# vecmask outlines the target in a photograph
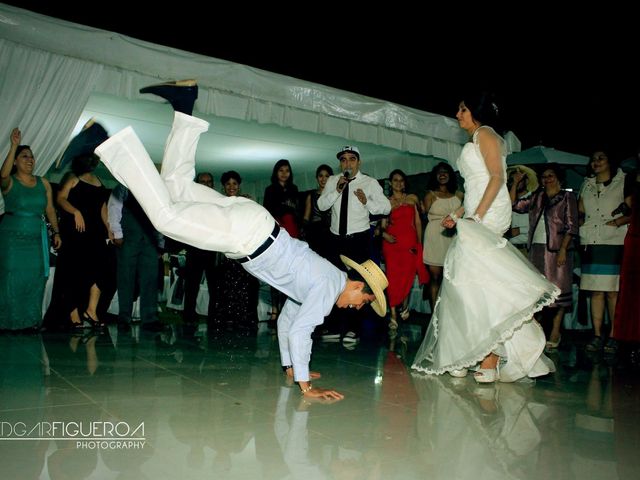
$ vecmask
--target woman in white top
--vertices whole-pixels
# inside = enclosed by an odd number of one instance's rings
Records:
[[[624,191],[625,175],[603,151],[597,151],[592,156],[589,163],[590,176],[586,178],[580,190],[578,210],[584,217],[579,230],[582,254],[580,290],[591,291],[591,314],[594,331],[594,339],[585,347],[589,351],[599,351],[605,346],[601,331],[606,303],[610,320],[614,318],[619,287],[620,270],[624,242],[630,217],[624,217],[621,212],[615,213],[617,209],[624,200]]]

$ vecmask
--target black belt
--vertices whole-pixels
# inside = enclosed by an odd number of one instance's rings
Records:
[[[280,225],[276,222],[273,230],[269,236],[254,252],[247,256],[236,259],[238,262],[243,263],[247,262],[259,256],[267,250],[275,240],[280,232]]]

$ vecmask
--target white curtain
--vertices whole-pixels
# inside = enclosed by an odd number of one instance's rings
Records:
[[[22,133],[22,143],[31,145],[36,161],[35,175],[44,175],[52,164],[63,152],[75,125],[103,68],[98,64],[30,48],[5,40],[0,40],[0,114],[0,154],[3,162],[10,145],[9,135],[13,127],[19,127]]]

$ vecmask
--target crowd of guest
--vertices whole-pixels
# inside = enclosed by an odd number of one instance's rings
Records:
[[[7,210],[0,222],[0,241],[5,255],[0,256],[0,330],[38,329],[42,324],[41,301],[49,268],[49,246],[58,252],[47,326],[77,328],[100,327],[114,292],[118,291],[118,321],[126,325],[139,319],[144,324],[158,323],[158,288],[162,288],[164,239],[157,233],[132,195],[121,185],[110,192],[94,172],[99,160],[94,154],[75,157],[56,194],[47,180],[33,175],[35,160],[31,147],[21,144],[22,132],[13,129],[10,148],[2,167],[2,192]],[[626,174],[601,150],[590,157],[587,176],[578,194],[566,188],[564,167],[549,163],[536,170],[521,164],[506,171],[514,211],[508,239],[549,280],[559,288],[562,294],[536,317],[547,329],[547,350],[559,348],[564,317],[574,309],[574,266],[579,265],[579,288],[588,293],[593,334],[586,350],[616,354],[620,342],[640,342],[638,287],[638,196],[638,173]],[[460,207],[464,197],[452,166],[440,161],[409,193],[407,174],[395,168],[382,183],[362,172],[365,165],[356,146],[346,146],[337,151],[337,174],[328,163],[316,167],[317,187],[301,193],[296,186],[291,162],[281,158],[273,167],[270,184],[265,190],[263,204],[291,237],[306,240],[314,251],[342,269],[341,254],[358,262],[379,257],[389,278],[389,329],[396,329],[410,317],[409,297],[417,280],[433,310],[438,298],[446,253],[456,231],[442,227],[442,220]],[[206,321],[213,333],[232,329],[250,335],[256,331],[259,320],[276,321],[285,297],[272,288],[269,318],[257,319],[259,283],[237,263],[218,254],[182,245],[185,249],[183,321],[193,326]],[[358,343],[367,313],[348,309],[332,312],[323,326],[322,337],[349,345]],[[226,196],[240,195],[241,175],[229,170],[220,177],[220,187]],[[196,300],[204,280],[210,295],[206,320],[196,314]],[[201,171],[194,181],[215,189],[213,174]],[[133,303],[140,296],[139,314],[133,318]],[[605,332],[605,318],[610,320]]]
[[[538,183],[537,172],[521,165],[510,168],[510,192],[513,203],[514,217],[510,239],[531,261],[542,274],[559,288],[562,292],[554,304],[550,305],[541,312],[539,319],[548,329],[547,351],[559,347],[563,321],[566,314],[577,308],[573,295],[574,262],[579,262],[579,287],[588,299],[589,306],[588,313],[593,329],[593,336],[586,346],[587,352],[617,355],[620,340],[637,344],[640,340],[640,307],[635,294],[629,293],[638,289],[637,232],[637,209],[632,209],[638,188],[638,174],[633,171],[627,174],[604,151],[596,151],[590,158],[587,167],[587,175],[578,193],[565,189],[565,170],[561,165],[550,163],[539,169],[542,188],[532,187]],[[522,237],[523,230],[528,232],[526,243],[513,241]],[[528,215],[528,222],[522,222],[522,214]],[[608,333],[605,327],[605,318],[608,318]]]

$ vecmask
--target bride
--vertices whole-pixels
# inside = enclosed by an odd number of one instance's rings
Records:
[[[511,202],[506,186],[506,144],[490,125],[497,125],[498,109],[490,93],[465,98],[460,104],[456,117],[461,127],[468,132],[471,141],[464,146],[458,161],[458,167],[465,182],[465,197],[463,206],[443,219],[442,225],[447,228],[457,227],[457,235],[447,253],[444,264],[444,279],[429,327],[412,365],[412,369],[431,374],[442,374],[446,372],[458,377],[465,376],[468,368],[474,368],[474,379],[479,383],[512,382],[524,377],[537,377],[555,370],[553,364],[542,352],[545,346],[545,336],[539,324],[533,320],[533,314],[552,302],[559,294],[558,289],[544,278],[502,235],[509,228],[511,219]]]

